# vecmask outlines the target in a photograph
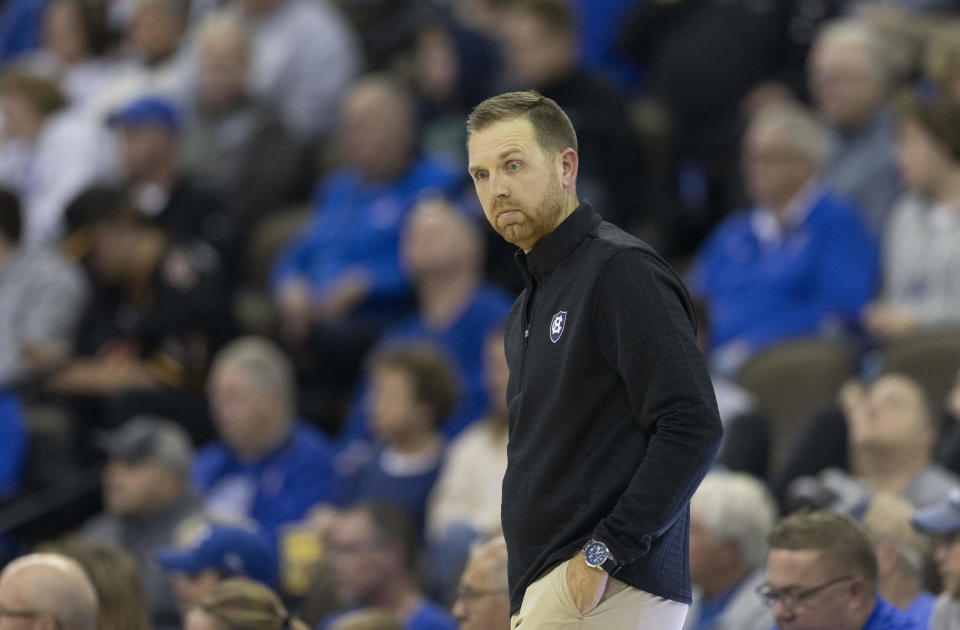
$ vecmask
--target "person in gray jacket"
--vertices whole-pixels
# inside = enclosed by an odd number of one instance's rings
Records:
[[[691,501],[691,541],[690,545],[691,577],[695,585],[692,602],[683,630],[769,630],[774,623],[771,609],[765,607],[755,591],[764,581],[764,561],[767,553],[766,540],[776,521],[777,511],[771,495],[762,483],[750,475],[739,473],[713,472],[706,477]]]

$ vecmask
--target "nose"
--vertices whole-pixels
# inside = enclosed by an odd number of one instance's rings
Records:
[[[462,598],[458,597],[455,602],[453,607],[451,611],[454,617],[459,621],[464,621],[466,618],[466,611],[463,602]]]
[[[510,196],[510,190],[506,178],[494,173],[490,173],[490,189],[497,197],[506,198]]]
[[[774,604],[773,608],[774,620],[779,624],[792,620],[794,614],[792,609],[786,606],[778,600]]]

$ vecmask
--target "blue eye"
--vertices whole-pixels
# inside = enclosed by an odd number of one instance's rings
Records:
[[[520,162],[516,160],[515,160],[508,162],[507,166],[508,170],[512,171],[516,171],[518,170],[520,166]]]

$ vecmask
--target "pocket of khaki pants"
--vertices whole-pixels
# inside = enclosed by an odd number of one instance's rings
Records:
[[[583,617],[592,613],[599,607],[606,597],[606,590],[609,589],[610,579],[608,578],[605,588],[605,592],[601,597],[597,605],[586,611],[580,611],[573,597],[567,577],[567,573],[568,567],[571,561],[569,560],[560,565],[562,569],[560,578],[562,585],[562,589],[569,604],[579,617]]]

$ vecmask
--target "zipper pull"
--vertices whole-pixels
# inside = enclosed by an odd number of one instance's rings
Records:
[[[524,332],[524,337],[525,339],[529,337],[529,328],[526,328]]]

